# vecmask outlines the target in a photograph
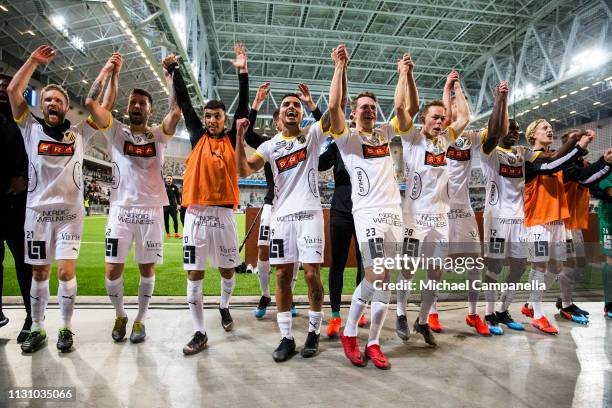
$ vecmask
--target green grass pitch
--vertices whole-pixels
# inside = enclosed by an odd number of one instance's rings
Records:
[[[104,235],[107,216],[93,216],[85,217],[80,254],[77,264],[78,295],[106,295],[104,272]],[[186,275],[183,269],[182,239],[165,238],[164,255],[164,263],[156,266],[156,282],[154,295],[186,295]],[[14,261],[8,247],[5,247],[6,258],[4,264],[4,286],[3,295],[8,296],[16,296],[20,295],[15,275]],[[237,280],[234,295],[260,295],[258,276],[253,274],[236,274]],[[138,285],[138,267],[133,260],[133,247],[124,271],[125,295],[137,295]],[[220,276],[217,270],[209,266],[206,271],[204,282],[204,291],[206,295],[220,295]],[[344,289],[345,293],[352,293],[355,287],[355,268],[346,268],[345,273],[345,282]],[[245,233],[245,214],[237,214],[237,220],[239,243],[243,240]],[[296,287],[295,294],[307,294],[307,289],[301,272]],[[55,267],[50,281],[51,293],[56,293],[58,284],[56,271]],[[327,294],[328,268],[322,268],[321,274]],[[274,273],[272,273],[270,284],[273,293],[276,284]],[[244,249],[241,256],[244,260]],[[181,227],[178,233],[183,233]],[[172,220],[170,228],[172,232]]]
[[[78,295],[106,295],[104,272],[104,235],[107,216],[98,216],[85,217],[80,255],[77,266]],[[182,239],[165,238],[164,255],[164,263],[156,266],[156,282],[154,295],[186,295],[186,279],[182,261]],[[3,296],[19,296],[20,294],[15,275],[14,261],[8,247],[5,247],[6,258],[4,262],[4,285]],[[254,274],[236,274],[237,280],[234,295],[260,295],[258,277]],[[139,277],[138,268],[133,259],[133,247],[124,271],[125,295],[137,295]],[[220,295],[220,276],[217,270],[208,266],[204,281],[204,295]],[[601,270],[588,270],[584,284],[578,285],[579,288],[601,288]],[[354,291],[356,268],[346,268],[344,275],[343,294],[350,294]],[[245,214],[236,214],[239,242],[243,240],[245,233]],[[301,295],[307,294],[307,288],[303,278],[303,272],[300,273],[294,294]],[[327,295],[329,267],[321,267],[321,278]],[[52,295],[56,293],[58,284],[55,267],[50,282]],[[445,273],[444,279],[455,282],[463,280],[463,275]],[[276,285],[274,273],[271,273],[270,285],[273,294]],[[424,275],[420,270],[415,277],[415,283]],[[523,281],[527,280],[528,275],[527,270],[523,277]],[[178,233],[182,233],[181,226]],[[244,260],[244,249],[242,255]]]

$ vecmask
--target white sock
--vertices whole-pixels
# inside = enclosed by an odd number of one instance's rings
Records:
[[[437,302],[434,302],[431,306],[429,312],[431,314],[436,314],[438,313],[437,306]]]
[[[49,279],[42,281],[37,281],[32,279],[30,294],[31,302],[32,330],[40,329],[44,330],[44,325],[45,313],[50,296],[49,287]]]
[[[542,309],[542,304],[543,290],[537,289],[540,283],[546,282],[546,277],[545,273],[537,270],[532,270],[530,273],[535,289],[532,289],[529,300],[530,304],[534,311],[534,319],[538,319],[543,316]]]
[[[497,297],[497,290],[495,289],[489,289],[485,290],[485,296],[486,306],[485,315],[489,315],[494,313],[495,312],[495,308]]]
[[[282,337],[289,339],[293,339],[292,330],[292,320],[291,311],[285,312],[277,312],[277,321]],[[320,322],[319,325],[320,327]]]
[[[138,295],[138,312],[135,321],[144,322],[149,305],[151,301],[154,289],[155,283],[155,276],[149,277],[149,278],[140,276],[140,279]]]
[[[344,330],[344,335],[350,337],[355,337],[357,334],[357,323],[368,303],[372,298],[374,291],[373,285],[364,278],[355,290],[353,294],[349,311]]]
[[[220,308],[223,309],[228,308],[231,297],[236,283],[235,274],[229,279],[221,277],[221,295]]]
[[[480,269],[476,268],[472,268],[467,270],[466,277],[466,283],[468,286],[468,315],[475,315],[477,312],[477,306],[479,298],[480,292],[479,290],[475,289],[473,283],[478,280],[482,273]]]
[[[407,313],[407,304],[410,293],[410,288],[408,284],[411,280],[405,278],[400,272],[397,279],[397,283],[401,282],[406,285],[406,289],[397,290],[397,306],[396,310],[397,316],[405,316]]]
[[[432,306],[435,304],[437,296],[437,292],[433,290],[429,289],[424,289],[421,293],[421,307],[419,311],[419,324],[424,324],[428,323],[428,316]]]
[[[318,312],[313,311],[309,311],[308,313],[309,317],[309,325],[308,332],[310,332],[314,331],[317,335],[320,334],[321,323],[322,321],[323,316],[323,312],[322,311]]]
[[[191,281],[193,280],[187,280],[187,300],[191,314],[194,331],[198,331],[203,334],[205,333],[205,329],[203,313],[203,299],[202,288],[203,280]]]
[[[109,297],[116,311],[116,317],[127,317],[124,307],[124,281],[122,276],[117,279],[113,280],[106,279],[106,289]]]
[[[291,286],[292,294],[295,290],[295,287],[297,283],[299,270],[299,262],[295,262],[294,265],[293,273],[292,278]]]
[[[575,269],[571,267],[564,267],[562,272],[559,276],[559,280],[562,303],[563,308],[569,307],[573,303],[572,298],[573,290],[575,286]]]
[[[269,261],[258,260],[257,265],[258,277],[261,291],[263,296],[267,297],[271,297],[270,294],[270,288],[269,284],[270,278],[270,265]]]
[[[368,340],[367,347],[375,344],[379,344],[379,339],[380,335],[388,309],[388,304],[381,302],[372,301],[371,306],[371,320]]]
[[[542,306],[542,302],[538,301],[536,301],[531,303],[531,305],[534,311],[534,319],[536,319],[536,320],[542,317],[543,315]]]
[[[71,319],[73,315],[77,289],[76,277],[73,277],[70,281],[64,281],[60,280],[57,293],[62,325],[61,327],[70,329],[71,325]]]
[[[502,293],[501,297],[501,301],[500,312],[504,312],[507,311],[514,298],[516,291],[514,290],[504,290]]]

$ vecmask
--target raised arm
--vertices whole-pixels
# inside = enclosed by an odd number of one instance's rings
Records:
[[[330,128],[332,134],[339,134],[343,132],[346,126],[345,114],[342,108],[342,83],[344,72],[347,68],[348,56],[344,44],[340,44],[338,47],[332,50],[332,58],[335,64],[335,68],[330,87],[329,100]]]
[[[455,69],[448,74],[443,90],[443,94],[442,99],[445,109],[445,119],[443,123],[443,128],[447,127],[451,124],[452,118],[452,95],[453,85],[455,81],[457,81],[459,76],[457,71]]]
[[[27,87],[32,75],[37,68],[39,64],[47,64],[55,57],[56,53],[52,47],[44,45],[37,48],[26,61],[13,77],[7,88],[7,92],[13,117],[18,118],[22,117],[28,108],[27,103],[23,97],[23,95]]]
[[[412,71],[413,63],[409,54],[404,54],[403,58],[397,62],[399,74],[394,96],[394,105],[396,113],[397,123],[400,131],[407,131],[412,121],[412,117],[409,112],[409,106],[410,104],[409,99],[413,99],[408,94],[408,76]]]
[[[162,122],[162,131],[167,135],[174,135],[178,123],[181,118],[181,110],[176,99],[176,94],[173,85],[173,77],[166,68],[171,61],[166,62],[167,56],[163,64],[166,83],[166,86],[168,90],[168,100],[169,110]]]
[[[319,121],[323,115],[314,101],[311,94],[309,87],[303,83],[299,83],[298,86],[299,89],[297,93],[301,101],[306,104],[308,108],[311,112],[315,121]]]
[[[492,152],[498,144],[501,137],[505,136],[508,131],[506,124],[508,121],[507,100],[508,94],[508,81],[504,81],[496,87],[495,100],[491,115],[488,122],[488,129],[486,138],[482,145],[482,149],[485,154],[488,154]]]
[[[582,140],[581,133],[574,133],[569,136],[567,141],[560,146],[560,148],[555,151],[547,152],[541,152],[535,161],[538,162],[550,162],[555,161],[565,156],[574,149],[577,143]],[[594,133],[583,140],[582,146],[584,150],[588,146],[594,135]]]
[[[112,110],[115,104],[118,91],[120,66],[115,65],[109,82],[106,88],[103,98],[102,103],[102,107],[110,112]]]
[[[244,138],[245,138],[246,144],[255,149],[265,141],[268,140],[253,130],[257,117],[258,112],[263,104],[269,93],[270,87],[269,89],[270,83],[264,83],[259,87],[248,116],[249,121],[249,125]]]
[[[238,171],[240,177],[247,177],[260,169],[264,166],[265,162],[260,156],[254,155],[250,158],[247,159],[244,144],[244,137],[250,122],[245,118],[237,119],[236,130],[237,141],[235,150],[236,154],[236,163]]]
[[[185,121],[185,125],[190,135],[190,141],[193,147],[196,145],[204,132],[204,129],[202,123],[193,107],[184,79],[181,73],[177,59],[174,57],[168,65],[167,70],[172,77],[173,88],[175,93],[175,97],[182,112]]]
[[[456,135],[460,135],[463,131],[470,121],[470,115],[469,106],[467,100],[464,95],[462,91],[460,81],[458,80],[454,82],[454,88],[457,111],[456,119],[451,123],[450,127],[452,128]]]
[[[234,50],[236,55],[235,59],[231,60],[230,61],[238,71],[239,89],[238,103],[234,114],[231,128],[228,135],[233,146],[236,146],[236,120],[247,117],[249,113],[249,86],[247,57],[244,45],[240,43],[234,45]]]
[[[415,117],[419,110],[419,96],[418,91],[414,77],[414,64],[411,58],[410,54],[408,54],[409,59],[409,63],[407,81],[408,104],[407,109],[409,114],[411,118]]]
[[[105,128],[109,127],[111,120],[111,112],[100,104],[99,98],[102,93],[108,75],[114,71],[116,66],[120,68],[122,64],[122,59],[121,55],[117,53],[113,53],[100,72],[94,81],[86,98],[85,105],[89,112],[94,122],[98,128]]]

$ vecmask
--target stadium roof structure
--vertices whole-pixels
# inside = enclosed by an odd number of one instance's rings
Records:
[[[394,85],[397,79],[396,61],[405,52],[411,53],[415,62],[415,77],[422,101],[440,97],[447,74],[453,69],[459,70],[476,126],[484,125],[493,103],[495,86],[503,78],[511,81],[511,112],[524,124],[536,117],[544,117],[567,126],[611,115],[612,85],[611,10],[609,1],[516,0],[512,1],[456,0],[393,1],[377,0],[350,1],[346,0],[155,0],[65,1],[0,1],[0,55],[3,62],[16,69],[37,45],[48,43],[58,48],[58,56],[36,74],[42,82],[57,82],[68,88],[76,101],[83,101],[98,71],[113,51],[120,51],[125,57],[116,116],[124,112],[130,87],[138,85],[152,91],[156,103],[154,121],[160,121],[167,107],[161,59],[170,52],[180,55],[196,108],[213,97],[223,99],[232,114],[237,101],[237,76],[230,62],[235,42],[245,43],[248,55],[252,99],[258,86],[271,81],[271,96],[260,112],[261,127],[269,126],[269,119],[283,94],[296,91],[299,81],[309,85],[317,103],[324,109],[333,68],[330,58],[330,50],[342,41],[352,54],[349,69],[349,94],[365,90],[374,91],[380,98],[379,120],[384,121],[392,117]]]

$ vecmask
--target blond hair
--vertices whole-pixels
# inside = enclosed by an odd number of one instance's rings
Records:
[[[545,119],[541,118],[532,122],[527,126],[525,134],[527,140],[530,145],[534,145],[535,143],[535,132],[538,125],[546,121]]]
[[[40,93],[40,102],[42,105],[42,100],[43,96],[46,92],[51,90],[55,90],[61,93],[64,97],[68,106],[70,102],[69,97],[69,96],[66,90],[61,86],[57,84],[51,84],[44,86]]]

